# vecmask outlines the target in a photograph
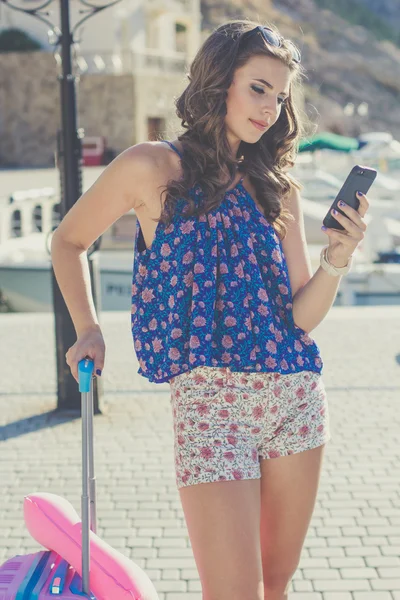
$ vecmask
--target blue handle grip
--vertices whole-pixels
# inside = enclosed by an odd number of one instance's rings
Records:
[[[79,390],[81,392],[88,393],[90,390],[90,385],[92,376],[94,369],[94,362],[91,358],[86,358],[79,361],[78,366]]]

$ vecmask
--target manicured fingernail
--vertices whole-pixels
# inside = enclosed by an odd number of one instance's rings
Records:
[[[359,196],[363,196],[363,193],[359,191],[357,191],[357,193]]]
[[[326,230],[328,228],[326,226],[322,226],[321,228],[322,230]]]
[[[343,201],[339,201],[339,205],[343,207],[344,205],[345,207],[345,203]]]
[[[101,376],[102,372],[99,368],[98,370],[97,368],[96,373],[98,376]]]

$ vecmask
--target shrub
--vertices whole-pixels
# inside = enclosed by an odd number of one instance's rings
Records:
[[[16,28],[10,28],[0,32],[0,53],[13,52],[27,52],[41,49],[41,46],[37,41],[33,39],[25,32]]]

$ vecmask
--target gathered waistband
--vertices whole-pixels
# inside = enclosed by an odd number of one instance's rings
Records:
[[[212,381],[221,383],[222,382],[235,384],[236,383],[244,385],[259,380],[264,380],[273,381],[289,379],[294,376],[299,376],[299,372],[284,374],[277,372],[259,372],[233,371],[228,367],[217,367],[200,365],[189,371],[180,374],[170,379],[168,383],[173,384],[177,379],[181,379],[199,384]],[[302,371],[306,378],[311,377],[321,377],[321,374],[313,371]]]

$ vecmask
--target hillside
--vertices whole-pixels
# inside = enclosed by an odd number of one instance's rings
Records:
[[[346,1],[354,8],[355,0],[345,0],[335,3],[330,0],[278,0],[274,2],[263,0],[228,0],[220,2],[213,0],[202,0],[203,26],[209,29],[215,27],[225,19],[242,18],[254,18],[264,22],[271,21],[277,25],[283,35],[292,39],[302,50],[303,63],[307,71],[307,79],[304,87],[306,112],[312,123],[318,124],[318,130],[330,130],[341,134],[353,136],[369,131],[389,131],[400,140],[400,48],[391,41],[377,38],[382,19],[373,20],[373,10],[380,11],[385,20],[400,18],[400,3],[396,0],[357,0],[358,4],[370,5],[369,14],[363,21],[371,24],[369,28],[354,23],[354,13],[342,11]],[[362,101],[368,104],[368,117],[357,114],[348,117],[342,112],[345,105],[352,102],[357,108]],[[320,4],[336,7],[334,11],[321,7]],[[346,14],[347,18],[340,17],[339,12]]]
[[[374,16],[378,18],[395,31],[399,37],[400,31],[400,0],[356,0],[357,3],[364,8],[367,8]]]

